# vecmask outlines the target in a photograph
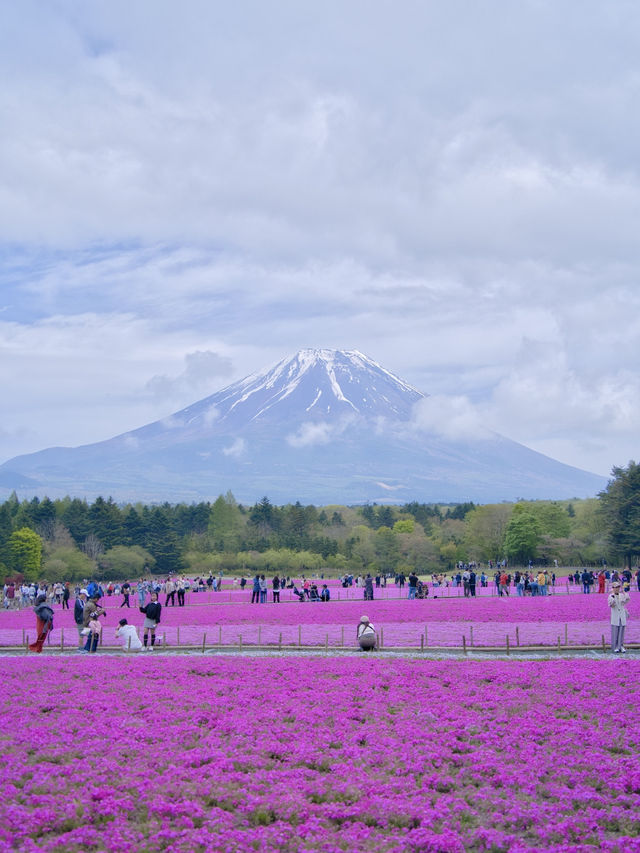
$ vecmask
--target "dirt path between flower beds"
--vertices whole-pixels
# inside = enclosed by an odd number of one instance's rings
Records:
[[[365,653],[357,649],[330,649],[326,651],[317,647],[293,647],[280,649],[267,647],[238,650],[233,648],[208,648],[203,651],[200,647],[191,647],[155,649],[152,656],[211,656],[252,658],[271,657],[369,657],[379,659],[393,659],[397,658],[423,660],[459,659],[484,660],[540,660],[573,659],[632,660],[640,658],[640,646],[628,647],[626,655],[616,655],[597,646],[558,650],[554,647],[542,647],[518,648],[507,653],[504,648],[477,648],[464,650],[450,647],[430,648],[424,651],[408,648],[397,648]],[[150,653],[127,652],[117,647],[106,647],[97,652],[97,656],[140,657],[150,657]],[[0,648],[0,657],[35,658],[35,654],[27,653],[22,647]],[[84,657],[75,649],[61,649],[48,648],[41,656],[48,657],[55,656]]]

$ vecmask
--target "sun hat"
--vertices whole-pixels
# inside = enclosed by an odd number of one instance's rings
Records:
[[[80,595],[84,595],[88,596],[88,591],[86,588],[82,588],[79,593]]]
[[[612,587],[619,587],[621,585],[619,581],[613,581],[612,583]]]
[[[368,617],[364,615],[362,617],[361,615],[360,622],[362,623],[366,623],[370,621]]]

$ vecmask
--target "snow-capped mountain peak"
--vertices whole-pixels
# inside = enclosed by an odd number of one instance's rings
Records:
[[[216,424],[233,422],[239,425],[263,420],[288,422],[292,418],[299,420],[301,415],[307,420],[330,419],[347,414],[405,420],[410,418],[413,405],[425,395],[356,350],[302,349],[292,357],[284,359],[267,369],[253,374],[223,389],[179,414],[188,421],[198,420],[204,411],[210,411],[213,405],[218,414]]]

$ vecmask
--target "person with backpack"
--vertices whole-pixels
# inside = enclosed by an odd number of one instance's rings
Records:
[[[29,651],[37,653],[41,653],[48,634],[53,628],[53,610],[46,602],[46,595],[40,594],[36,600],[36,605],[34,609],[36,616],[36,631],[37,637],[34,643],[29,644]]]

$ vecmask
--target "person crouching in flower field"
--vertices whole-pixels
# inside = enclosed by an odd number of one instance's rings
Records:
[[[36,617],[36,625],[37,637],[35,642],[29,645],[30,652],[41,653],[45,641],[48,634],[53,628],[53,610],[46,602],[46,595],[43,594],[38,596],[34,610]]]
[[[127,619],[121,619],[119,622],[119,626],[116,632],[116,638],[123,638],[123,649],[126,651],[138,651],[142,648],[142,644],[137,633],[135,626],[128,624]]]
[[[162,606],[158,601],[158,596],[156,592],[153,592],[149,603],[145,606],[139,608],[141,613],[145,615],[144,624],[143,622],[144,634],[143,640],[145,649],[153,650],[156,638],[155,634],[156,626],[159,625]],[[149,633],[151,638],[151,642],[150,646],[148,645]]]
[[[375,650],[377,645],[377,635],[374,627],[367,616],[363,615],[361,618],[357,628],[357,638],[359,643],[360,649],[364,651]]]
[[[625,649],[623,645],[627,616],[626,604],[629,600],[630,596],[628,592],[621,591],[621,586],[619,581],[613,581],[611,588],[611,592],[608,598],[608,602],[611,612],[611,651],[614,653],[625,653]]]

